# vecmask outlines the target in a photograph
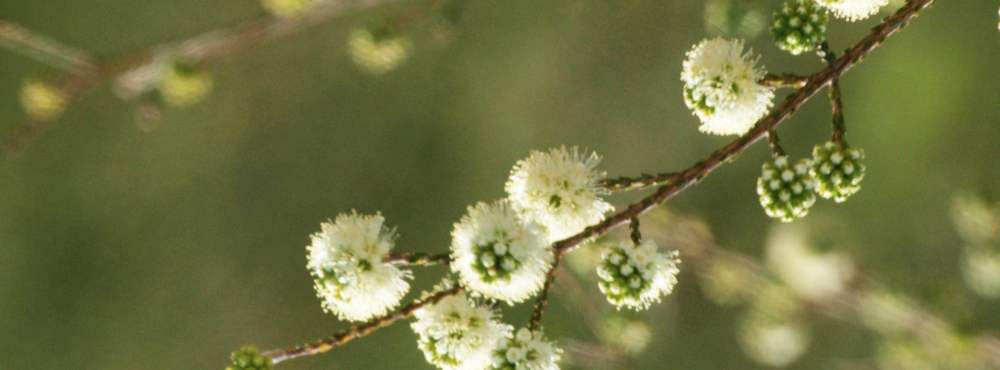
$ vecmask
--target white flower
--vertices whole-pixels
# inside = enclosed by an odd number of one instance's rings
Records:
[[[384,219],[380,214],[370,215],[361,215],[353,213],[338,215],[335,221],[321,223],[322,230],[311,236],[313,242],[308,247],[308,261],[307,266],[314,278],[315,288],[325,310],[335,314],[341,319],[353,321],[364,321],[387,313],[398,304],[410,287],[406,280],[410,276],[408,271],[404,271],[384,261],[394,244],[395,232],[384,226]]]
[[[469,208],[467,214],[453,226],[451,252],[453,261],[451,265],[453,271],[457,273],[463,286],[475,293],[488,298],[502,300],[509,303],[525,301],[542,287],[547,272],[554,258],[553,252],[535,226],[522,222],[507,201],[503,200],[488,204],[482,202]]]
[[[613,210],[612,206],[601,198],[608,193],[597,183],[606,176],[605,172],[597,169],[601,159],[596,153],[585,153],[574,147],[568,149],[562,146],[545,152],[533,151],[528,158],[516,163],[506,184],[505,188],[512,206],[527,219],[546,227],[549,239],[553,241],[573,235],[590,225],[602,221],[606,213]]]
[[[680,260],[678,251],[660,253],[655,242],[647,240],[635,246],[629,241],[623,241],[608,249],[602,258],[602,262],[597,269],[600,290],[605,294],[609,302],[619,308],[624,307],[639,310],[648,308],[652,303],[659,302],[661,297],[670,293],[677,282],[676,276],[679,271]]]
[[[418,336],[418,344],[428,362],[442,369],[449,370],[481,370],[490,367],[492,354],[502,339],[510,337],[513,328],[498,321],[493,311],[485,307],[478,307],[471,303],[464,292],[445,298],[433,305],[419,309],[414,314],[416,321],[410,326]]]
[[[699,129],[705,133],[721,135],[739,135],[748,131],[770,109],[775,89],[757,83],[766,75],[764,69],[756,67],[757,59],[750,51],[744,53],[743,42],[739,40],[730,40],[722,38],[715,38],[702,41],[687,53],[687,57],[683,64],[681,78],[684,83],[684,96],[686,104],[702,122]]]
[[[962,273],[966,282],[974,292],[983,297],[995,299],[1000,297],[1000,252],[991,251],[986,248],[967,248],[962,262]]]
[[[533,332],[525,328],[520,328],[514,337],[501,340],[497,349],[493,351],[492,364],[492,369],[540,370],[559,370],[558,364],[562,351],[544,338],[541,332]]]
[[[847,20],[852,22],[865,19],[877,13],[880,9],[888,4],[888,0],[815,0],[821,5],[830,10],[836,17]]]

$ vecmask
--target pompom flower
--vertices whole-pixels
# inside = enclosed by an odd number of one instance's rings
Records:
[[[722,38],[715,38],[702,41],[687,53],[687,57],[683,64],[681,78],[684,83],[684,95],[685,103],[702,122],[699,129],[705,133],[721,135],[740,135],[747,131],[770,109],[775,89],[758,83],[765,75],[765,69],[757,67],[757,59],[751,51],[745,52],[742,40],[730,40]]]
[[[363,27],[351,31],[348,41],[348,51],[354,62],[368,72],[375,74],[381,74],[391,71],[400,65],[409,55],[412,45],[411,41],[406,37],[398,35],[384,27]]]
[[[642,310],[659,301],[661,297],[670,293],[677,281],[676,275],[679,271],[680,260],[678,251],[664,253],[660,252],[656,243],[647,240],[637,245],[624,241],[613,246],[605,252],[597,269],[600,290],[605,294],[609,302],[619,308],[624,307],[636,310]]]
[[[261,2],[263,7],[269,12],[275,16],[282,18],[288,18],[300,15],[311,6],[315,3],[315,0],[262,0]]]
[[[65,109],[67,101],[66,97],[55,87],[47,83],[36,80],[28,80],[23,83],[20,93],[20,102],[23,109],[31,118],[40,121],[49,121],[58,118]]]
[[[524,301],[537,292],[543,285],[546,273],[550,267],[554,258],[553,252],[540,233],[536,226],[522,222],[506,200],[490,203],[480,203],[469,208],[467,214],[453,226],[451,252],[453,261],[451,264],[452,270],[458,274],[462,285],[477,294],[487,298],[502,300],[510,303]]]
[[[408,272],[384,261],[395,242],[395,231],[384,226],[384,219],[380,214],[362,215],[353,213],[338,215],[334,222],[323,222],[321,231],[312,235],[312,243],[308,247],[308,262],[307,266],[314,278],[315,288],[325,310],[344,320],[361,321],[384,315],[397,305],[409,289],[406,279],[410,276]]]
[[[512,338],[502,339],[497,349],[493,351],[492,365],[491,369],[510,370],[559,370],[558,364],[562,351],[553,344],[545,339],[540,331],[533,332],[525,328],[521,328]]]
[[[159,90],[165,102],[170,105],[180,107],[191,105],[199,102],[205,98],[211,91],[213,87],[213,82],[211,74],[204,70],[182,63],[173,63],[167,70],[160,81]]]
[[[597,167],[601,159],[596,153],[583,153],[577,147],[567,148],[562,146],[545,152],[533,151],[528,157],[516,163],[505,186],[511,205],[527,219],[545,227],[548,238],[554,241],[573,235],[588,226],[603,220],[606,213],[615,209],[601,197],[608,193],[598,183],[607,175]]]
[[[814,0],[828,9],[838,18],[844,19],[852,22],[865,19],[877,13],[880,9],[888,4],[888,0]]]
[[[492,355],[502,339],[510,338],[513,327],[498,321],[494,312],[488,308],[475,306],[463,292],[446,298],[433,305],[417,310],[414,315],[417,320],[410,326],[418,336],[418,345],[428,362],[442,369],[449,370],[480,370],[488,368],[492,363]]]

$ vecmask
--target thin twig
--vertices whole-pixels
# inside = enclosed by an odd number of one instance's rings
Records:
[[[640,223],[639,218],[634,218],[630,220],[630,238],[637,247],[642,241],[642,236],[640,228]]]
[[[848,146],[845,139],[846,127],[843,111],[843,104],[839,78],[832,81],[829,87],[828,95],[831,107],[832,115],[832,136],[831,140],[842,147]],[[819,55],[829,64],[835,62],[836,58],[835,54],[830,50],[827,42],[823,42],[820,46]]]
[[[555,258],[551,268],[547,271],[545,282],[541,291],[537,299],[531,316],[529,320],[528,327],[529,330],[534,331],[540,328],[542,317],[546,308],[549,294],[554,283],[557,269],[563,254],[555,253]]]
[[[777,133],[776,129],[773,128],[766,133],[767,137],[770,151],[773,157],[780,157],[786,155],[784,150],[780,144],[780,139]]]
[[[674,177],[677,173],[669,172],[670,173],[650,174],[642,174],[636,177],[624,177],[608,178],[604,179],[600,182],[599,186],[613,192],[629,191],[638,190],[650,187],[664,185],[662,184]]]
[[[275,364],[292,359],[324,353],[336,347],[341,346],[353,340],[366,336],[379,329],[390,325],[400,320],[412,316],[416,310],[428,305],[434,304],[445,298],[460,293],[462,288],[457,285],[451,288],[437,292],[425,298],[415,301],[393,313],[344,330],[327,338],[310,343],[285,349],[277,349],[264,352],[264,356],[270,357]]]
[[[779,88],[801,88],[808,82],[809,76],[803,76],[787,73],[782,74],[767,74],[759,83],[767,86]]]
[[[433,255],[420,252],[409,252],[407,253],[390,254],[384,261],[388,263],[399,266],[431,266],[439,264],[446,264],[450,262],[450,255],[446,253]]]

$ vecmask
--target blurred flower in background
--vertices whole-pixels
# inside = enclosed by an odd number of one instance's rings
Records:
[[[66,98],[57,88],[46,82],[40,80],[28,79],[22,85],[20,96],[20,102],[23,109],[31,118],[40,121],[49,121],[58,118],[62,113],[66,105]]]
[[[761,33],[767,23],[767,19],[763,10],[764,8],[760,1],[752,0],[710,0],[705,2],[705,25],[707,33],[711,35],[749,39],[756,37]]]
[[[849,257],[839,252],[832,252],[822,253],[816,252],[810,242],[802,224],[783,224],[773,228],[767,241],[767,264],[784,282],[795,294],[809,301],[821,301],[845,292],[848,284],[854,274],[854,267]]]
[[[412,42],[407,36],[397,34],[384,25],[375,25],[364,27],[359,27],[350,32],[348,39],[348,51],[355,63],[365,71],[375,74],[382,74],[397,68],[409,55],[412,48]]]
[[[972,291],[985,298],[995,299],[1000,297],[1000,204],[991,204],[979,196],[971,193],[959,193],[953,198],[951,216],[957,231],[964,244],[963,248],[962,269],[963,278]]]

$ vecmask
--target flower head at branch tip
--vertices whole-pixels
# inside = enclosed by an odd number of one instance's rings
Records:
[[[416,321],[410,326],[418,336],[418,344],[427,361],[441,369],[450,370],[479,370],[488,368],[492,363],[492,355],[503,339],[510,337],[513,329],[510,325],[499,322],[494,312],[490,308],[477,306],[471,302],[465,293],[459,293],[445,298],[433,305],[421,308],[415,312]]]
[[[647,240],[638,245],[623,241],[612,246],[605,252],[597,269],[599,287],[610,303],[619,308],[623,307],[642,311],[660,300],[662,296],[670,294],[677,280],[680,262],[679,253],[675,251],[664,253],[659,251],[656,242]]]
[[[821,197],[834,200],[838,203],[844,202],[849,197],[859,191],[867,168],[864,163],[864,153],[862,149],[843,146],[831,141],[815,146],[813,150],[812,165],[810,169],[811,174],[816,180],[817,184],[816,191]]]
[[[794,55],[816,50],[826,37],[826,30],[829,17],[825,9],[821,8],[814,0],[788,0],[783,4],[781,10],[774,12],[771,33],[779,48],[787,51]]]
[[[398,34],[387,26],[383,25],[374,25],[376,26],[360,27],[355,29],[350,32],[348,40],[348,51],[353,61],[364,70],[373,74],[382,74],[395,69],[408,57],[412,48],[412,43],[409,38]]]
[[[308,269],[314,278],[315,288],[325,310],[345,320],[364,321],[387,313],[398,304],[409,289],[409,285],[406,280],[410,273],[384,261],[396,241],[394,231],[384,226],[384,219],[380,214],[370,215],[361,215],[353,213],[338,215],[334,222],[323,222],[321,231],[312,235],[312,243],[308,247]]]
[[[44,122],[53,120],[59,117],[65,109],[67,103],[67,99],[59,89],[48,83],[38,80],[31,79],[24,81],[21,88],[20,95],[20,102],[23,110],[27,113],[29,117],[35,120]]]
[[[765,115],[772,104],[775,89],[758,83],[766,74],[765,69],[757,67],[757,59],[751,51],[745,52],[742,40],[731,40],[722,38],[706,39],[695,46],[688,53],[683,65],[681,78],[684,83],[684,99],[686,104],[700,120],[702,124],[699,128],[702,132],[719,135],[740,135],[748,131],[759,119]]]
[[[172,106],[180,107],[187,106],[200,102],[213,90],[213,82],[211,74],[207,71],[191,65],[179,62],[176,62],[169,65],[163,75],[158,88],[162,97],[164,102]]]
[[[524,301],[539,291],[544,283],[546,273],[553,263],[554,254],[537,226],[522,221],[506,200],[489,203],[480,203],[469,208],[467,214],[453,227],[451,251],[453,260],[451,264],[452,270],[458,274],[461,284],[477,295],[510,303]]]
[[[583,151],[575,147],[568,148],[561,146],[545,152],[533,151],[528,158],[518,161],[512,170],[505,187],[511,205],[522,217],[545,227],[547,236],[550,241],[562,239],[583,230],[585,227],[603,220],[607,212],[613,211],[614,207],[602,198],[608,192],[598,183],[606,176],[605,172],[597,168],[601,159],[596,153]]]
[[[526,328],[521,328],[512,337],[502,339],[497,348],[493,352],[491,369],[504,370],[559,370],[558,362],[561,358],[562,350],[546,339],[540,331],[532,331]]]
[[[814,0],[819,4],[828,9],[838,18],[853,22],[865,19],[879,12],[880,9],[888,4],[888,0]]]
[[[268,12],[277,17],[282,18],[291,18],[302,14],[318,1],[315,0],[261,0],[261,4]]]
[[[225,370],[270,370],[272,366],[272,361],[270,357],[261,355],[256,347],[250,346],[245,346],[236,351],[231,353],[230,358],[230,366],[226,367]]]
[[[789,222],[807,215],[816,198],[814,191],[815,181],[809,172],[811,161],[805,157],[793,166],[789,162],[787,156],[782,155],[767,163],[762,166],[762,174],[757,181],[757,191],[761,205],[768,216],[779,219],[784,222]]]

